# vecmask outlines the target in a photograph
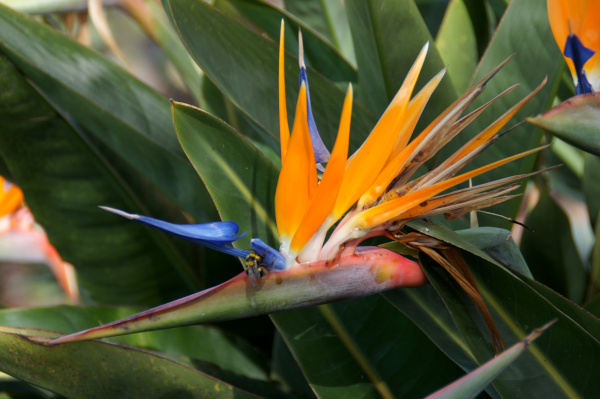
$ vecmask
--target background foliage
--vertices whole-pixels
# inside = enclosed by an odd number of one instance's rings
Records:
[[[53,336],[92,327],[219,283],[242,270],[237,260],[199,248],[98,209],[101,204],[176,222],[235,220],[247,234],[240,246],[247,248],[250,236],[274,242],[273,200],[278,170],[277,60],[280,20],[286,21],[286,83],[290,115],[297,93],[297,28],[303,31],[315,118],[326,144],[332,148],[346,85],[351,81],[357,94],[352,116],[351,151],[359,147],[395,93],[422,45],[429,40],[430,50],[418,87],[448,64],[448,73],[421,118],[419,131],[465,90],[511,54],[516,54],[488,86],[476,107],[517,82],[522,86],[499,100],[448,146],[446,155],[468,140],[548,77],[548,84],[514,117],[513,125],[575,94],[549,26],[544,0],[515,0],[508,5],[503,0],[290,1],[275,6],[256,0],[214,0],[115,1],[105,14],[124,56],[120,59],[101,40],[102,28],[92,29],[86,45],[81,43],[89,26],[85,1],[4,2],[31,15],[0,6],[0,173],[22,187],[29,207],[63,258],[75,266],[82,295],[82,305],[0,309],[0,370],[16,378],[6,376],[1,387],[7,397],[154,397],[243,397],[247,396],[321,398],[422,397],[446,385],[494,357],[488,331],[476,308],[446,272],[426,259],[420,259],[432,284],[421,288],[397,290],[361,299],[211,326],[195,326],[50,348],[37,344],[31,336]],[[523,340],[533,329],[555,318],[557,322],[483,391],[479,397],[593,397],[599,390],[600,335],[598,286],[600,262],[598,158],[547,135],[534,125],[523,124],[492,146],[471,168],[547,143],[552,146],[537,156],[519,160],[479,178],[489,180],[562,163],[566,166],[529,180],[524,196],[491,209],[510,218],[524,217],[534,232],[515,229],[506,219],[479,215],[479,227],[469,229],[469,220],[416,222],[408,227],[460,247],[507,346]],[[169,102],[169,98],[198,106],[200,110]]]

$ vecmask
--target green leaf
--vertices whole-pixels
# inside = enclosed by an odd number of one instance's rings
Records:
[[[477,41],[473,24],[470,17],[468,8],[464,0],[451,0],[447,8],[445,15],[435,40],[436,46],[440,53],[441,58],[448,66],[448,74],[455,88],[460,92],[465,91],[469,86],[478,61]]]
[[[594,155],[600,156],[600,94],[596,93],[588,93],[590,94],[579,95],[568,100],[539,116],[528,118],[529,122],[544,129],[550,133],[575,146]]]
[[[254,237],[259,237],[264,241],[273,245],[279,239],[274,219],[274,209],[273,202],[278,176],[278,170],[263,154],[238,133],[217,118],[196,108],[180,103],[173,103],[173,120],[181,145],[212,195],[223,219],[235,221],[240,227],[240,231],[247,231],[246,236],[235,243],[241,248],[249,248],[249,240]]]
[[[310,309],[284,313],[273,319],[276,325],[303,371],[311,386],[320,398],[361,397],[420,397],[462,374],[459,369],[449,363],[447,358],[406,318],[379,296],[371,297],[330,305],[319,306],[318,310]],[[436,364],[437,372],[432,374],[430,370],[430,364]]]
[[[175,23],[177,31],[195,59],[207,75],[230,100],[262,129],[275,137],[279,138],[278,96],[278,45],[200,0],[168,0],[169,10]],[[336,136],[345,92],[309,68],[308,72],[310,83],[314,116],[324,141],[331,149]],[[351,147],[356,150],[370,131],[376,120],[375,116],[356,102],[353,108]],[[293,116],[298,92],[298,60],[286,53],[286,81],[288,114]]]
[[[545,300],[553,306],[564,315],[567,316],[583,329],[586,333],[596,341],[600,341],[600,320],[597,315],[593,315],[585,309],[576,304],[557,293],[543,284],[531,279],[523,279],[522,281],[528,285],[538,293],[543,296]]]
[[[183,328],[151,332],[112,338],[111,342],[133,346],[149,350],[165,352],[167,356],[171,354],[188,356],[206,362],[210,362],[217,365],[221,368],[241,375],[266,381],[268,378],[266,361],[260,356],[256,350],[241,340],[212,327],[202,326],[192,326]],[[120,307],[89,307],[56,306],[51,307],[8,309],[0,310],[0,325],[4,326],[46,329],[63,333],[72,333],[85,329],[94,327],[99,324],[129,316],[139,311],[139,309]]]
[[[597,198],[600,198],[600,158],[590,154],[586,154],[584,157],[584,163],[583,188],[584,193],[590,219],[592,223],[595,223],[600,213],[600,203]]]
[[[596,326],[592,329],[571,318],[574,304],[563,301],[560,308],[554,305],[556,298],[550,300],[531,286],[526,277],[519,278],[503,269],[468,254],[464,254],[466,261],[491,312],[502,338],[507,346],[523,340],[532,327],[556,318],[558,323],[533,345],[530,351],[522,355],[507,372],[500,375],[493,384],[502,397],[514,397],[518,395],[533,397],[545,395],[570,398],[590,396],[600,387],[600,382],[590,380],[579,368],[590,369],[598,368],[598,356],[600,352],[600,342],[593,336],[599,325],[599,320],[588,314],[585,321]],[[462,335],[480,365],[494,356],[488,330],[473,304],[456,283],[438,266],[428,262],[425,267],[430,280],[448,307]],[[562,312],[567,308],[571,308],[569,312]],[[570,351],[564,352],[566,346]],[[521,378],[525,375],[531,378]]]
[[[598,299],[598,295],[597,295],[600,290],[600,220],[600,216],[596,221],[595,228],[595,240],[592,249],[590,265],[590,280],[587,293],[588,299],[591,297]],[[593,314],[599,315],[600,311]]]
[[[456,231],[461,237],[485,252],[497,262],[506,267],[508,267],[530,278],[533,278],[528,266],[521,252],[511,236],[511,232],[507,230],[491,227],[480,227],[471,229]]]
[[[184,210],[199,220],[210,220],[214,218],[215,212],[203,186],[182,151],[173,130],[168,100],[95,52],[69,39],[56,31],[10,9],[0,5],[0,18],[3,28],[0,32],[0,50],[36,87],[56,108],[63,117],[75,120],[88,140],[97,140],[119,157]],[[102,153],[110,158],[114,155]]]
[[[364,0],[352,0],[345,3],[352,32],[358,65],[359,81],[359,100],[377,114],[381,115],[400,87],[408,71],[425,43],[430,41],[430,48],[417,87],[422,86],[445,66],[433,42],[432,38],[413,0],[375,3]],[[435,91],[424,112],[422,120],[429,122],[456,98],[457,94],[449,80],[443,80]]]
[[[164,8],[152,1],[146,1],[145,3],[149,10],[152,20],[151,31],[147,32],[160,47],[164,52],[167,57],[177,69],[190,94],[194,96],[198,104],[202,105],[201,85],[202,81],[202,72],[195,63],[179,39],[171,24],[165,13]]]
[[[572,233],[573,228],[564,212],[549,194],[543,194],[537,205],[527,219],[526,224],[535,232],[524,232],[521,245],[523,254],[529,265],[535,279],[551,288],[577,303],[582,303],[584,298],[588,276],[588,272],[577,250]]]
[[[424,235],[430,236],[476,255],[489,262],[500,265],[498,262],[485,252],[477,245],[471,242],[467,233],[467,237],[463,237],[458,233],[439,223],[428,220],[413,220],[406,225]],[[496,240],[497,236],[491,239]]]
[[[435,345],[465,371],[473,370],[478,365],[474,356],[462,337],[444,303],[433,287],[430,285],[407,290],[399,289],[389,291],[382,294],[390,303],[405,315],[427,335]]]
[[[356,82],[357,78],[356,71],[349,63],[333,46],[307,25],[292,15],[269,4],[258,0],[225,0],[240,12],[246,20],[251,22],[275,42],[279,41],[281,23],[284,19],[286,30],[285,35],[286,49],[293,54],[298,54],[298,32],[300,28],[302,32],[306,63],[332,82],[339,82],[345,85],[349,82]]]
[[[67,397],[92,398],[124,397],[133,398],[142,398],[157,397],[158,392],[169,397],[204,398],[245,398],[256,397],[249,393],[182,364],[151,353],[128,347],[100,342],[87,342],[57,347],[49,347],[43,344],[48,338],[57,335],[41,330],[20,328],[2,327],[0,332],[0,362],[2,371],[43,388]]]
[[[443,18],[445,14],[449,0],[414,0],[414,2],[418,8],[420,13],[430,32],[432,36],[435,36],[440,28],[440,26],[443,22]]]
[[[349,23],[346,17],[345,6],[342,0],[306,0],[299,2],[300,1],[285,2],[285,9],[321,34],[339,49],[344,56],[354,65],[356,64]]]
[[[295,359],[280,335],[276,330],[273,345],[273,353],[271,365],[271,378],[276,381],[281,381],[285,390],[290,390],[298,396],[308,398],[316,398],[315,394],[306,380],[302,372]]]
[[[513,84],[520,83],[520,87],[496,101],[455,139],[441,151],[439,159],[444,159],[481,131],[518,101],[527,95],[547,77],[548,81],[542,90],[517,113],[513,120],[512,125],[519,122],[524,118],[542,112],[549,107],[553,100],[564,63],[562,55],[555,43],[549,24],[545,2],[534,0],[523,0],[510,3],[488,47],[477,68],[473,81],[478,81],[509,56],[516,54],[487,85],[486,91],[472,105],[476,107],[488,101]],[[486,151],[484,156],[477,158],[469,165],[468,169],[473,169],[532,148],[539,144],[540,138],[539,129],[529,125],[523,125],[503,137]],[[504,177],[532,171],[535,158],[530,156],[510,163],[502,167],[489,172],[474,181],[490,181]],[[519,201],[509,201],[493,208],[494,212],[515,218]],[[486,224],[509,228],[509,222],[482,216],[480,218]]]
[[[495,239],[501,238],[499,230],[487,237],[480,238],[474,233],[481,229],[471,229],[461,233],[458,239],[444,227],[428,223],[420,225],[411,222],[411,226],[420,232],[441,239],[476,255],[464,254],[471,271],[475,276],[479,287],[506,345],[522,340],[532,325],[541,324],[555,318],[560,319],[551,334],[555,334],[540,348],[534,348],[531,353],[516,362],[494,385],[498,392],[489,387],[487,392],[496,397],[514,397],[517,393],[532,397],[543,391],[554,397],[585,397],[582,391],[591,392],[598,387],[575,372],[562,357],[563,353],[560,348],[573,345],[569,352],[575,358],[582,357],[586,367],[597,367],[596,352],[600,350],[597,338],[600,334],[600,324],[599,320],[545,286],[525,277],[520,277],[501,266],[505,261],[505,256],[497,256],[498,262],[488,263],[490,256],[473,250],[473,242],[485,249],[495,258],[499,248]],[[444,300],[445,307],[431,287],[421,287],[416,289],[388,291],[384,296],[421,328],[446,354],[468,372],[493,356],[489,332],[472,301],[463,293],[461,288],[436,264],[427,263],[426,270],[431,281]],[[535,379],[518,379],[516,375],[536,375]],[[588,346],[593,353],[587,351]]]
[[[468,399],[475,398],[481,392],[502,372],[510,366],[531,344],[536,339],[555,322],[550,322],[529,334],[525,339],[506,350],[500,355],[487,362],[470,373],[437,392],[427,396],[427,399],[448,399],[455,398]]]
[[[187,293],[196,276],[189,271],[187,262],[171,243],[155,232],[116,218],[96,208],[101,204],[111,204],[125,208],[143,210],[144,205],[118,173],[99,152],[97,147],[59,115],[12,66],[0,57],[0,85],[3,89],[0,96],[0,120],[3,127],[0,137],[0,154],[7,164],[16,182],[23,190],[29,206],[65,260],[75,265],[84,292],[94,300],[105,303],[140,304],[155,304]],[[185,281],[177,270],[186,276]]]

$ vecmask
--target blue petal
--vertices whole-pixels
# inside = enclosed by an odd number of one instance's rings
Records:
[[[299,64],[300,68],[299,81],[300,86],[305,83],[307,99],[307,111],[308,125],[314,152],[316,164],[328,162],[330,154],[323,142],[318,131],[313,115],[310,97],[310,92],[306,68],[304,60],[304,52],[301,32],[299,35]]]
[[[141,215],[132,214],[113,208],[105,207],[100,208],[124,217],[128,219],[137,221],[187,240],[194,242],[209,248],[235,256],[245,257],[251,252],[237,249],[226,245],[243,237],[245,233],[235,237],[239,230],[239,226],[234,222],[216,222],[201,224],[176,224]]]
[[[224,253],[234,256],[242,258],[246,258],[251,252],[251,251],[239,249],[226,245],[216,245],[210,242],[206,241],[198,240],[197,243],[205,247]],[[237,237],[240,238],[244,235]]]
[[[259,255],[263,258],[262,265],[269,270],[286,270],[286,264],[285,259],[281,253],[268,245],[261,240],[257,238],[252,239],[250,243],[253,250]]]
[[[596,53],[592,50],[585,47],[576,34],[570,34],[567,39],[564,50],[564,55],[573,60],[574,65],[578,81],[576,89],[577,94],[591,93],[593,91],[591,85],[588,80],[583,69],[585,63]]]

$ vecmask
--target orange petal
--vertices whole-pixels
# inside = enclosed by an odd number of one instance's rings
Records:
[[[534,96],[540,91],[547,81],[546,77],[542,83],[527,96],[515,105],[478,135],[472,139],[460,150],[449,159],[451,159],[450,164],[453,164],[489,140]]]
[[[406,146],[414,130],[422,112],[433,92],[443,77],[445,72],[445,68],[433,78],[429,82],[410,102],[406,111],[402,128],[392,152],[387,163],[382,171],[368,190],[359,200],[358,207],[360,209],[374,202],[380,196],[404,165],[406,160],[398,156]]]
[[[280,129],[281,158],[283,163],[289,144],[290,136],[287,113],[285,86],[285,74],[284,61],[285,57],[284,48],[284,22],[282,19],[280,34],[279,64],[279,107]]]
[[[304,83],[300,89],[292,133],[287,153],[283,162],[282,169],[279,176],[275,199],[276,220],[282,244],[289,242],[298,228],[310,203],[311,194],[315,192],[317,183],[316,167],[307,120],[307,110],[306,89]]]
[[[400,89],[367,139],[348,163],[338,198],[332,212],[333,218],[337,219],[356,202],[373,183],[383,168],[393,148],[399,134],[405,112],[411,95],[422,67],[428,47],[427,43],[417,58]]]
[[[24,197],[22,192],[20,188],[12,184],[4,179],[5,178],[0,177],[0,218],[16,210],[23,201]]]
[[[403,213],[417,205],[450,188],[483,173],[507,163],[535,152],[547,147],[547,146],[537,148],[506,158],[485,166],[452,178],[407,194],[376,206],[362,212],[356,216],[357,220],[353,223],[364,230],[372,228],[387,221],[393,220]]]
[[[352,86],[350,84],[345,100],[343,108],[336,142],[332,153],[318,188],[309,208],[292,240],[290,248],[290,252],[298,253],[322,224],[328,216],[336,201],[341,185],[346,167],[349,139],[352,108],[353,94]]]

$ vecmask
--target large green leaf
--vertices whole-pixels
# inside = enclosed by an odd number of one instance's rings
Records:
[[[502,19],[491,42],[477,68],[473,81],[478,81],[509,56],[516,54],[487,85],[486,91],[475,101],[474,106],[478,106],[489,100],[511,85],[517,83],[522,84],[519,88],[501,98],[493,104],[460,135],[442,150],[440,159],[444,159],[453,151],[483,129],[536,87],[547,77],[548,81],[542,90],[516,114],[513,124],[521,121],[525,117],[540,113],[550,106],[554,97],[564,62],[558,48],[555,44],[548,20],[545,2],[536,0],[512,1]],[[475,168],[534,147],[540,143],[540,130],[530,125],[522,125],[487,149],[484,155],[474,160],[468,168]],[[489,181],[503,177],[531,171],[534,163],[534,157],[526,157],[489,172],[476,180]],[[515,217],[519,205],[518,201],[509,201],[494,208],[498,212],[507,216]],[[481,218],[487,224],[508,227],[508,222],[498,219],[485,218],[483,214]]]
[[[177,69],[187,89],[194,97],[199,105],[203,106],[201,91],[202,75],[201,71],[195,63],[179,39],[166,15],[163,7],[156,3],[151,1],[146,1],[146,5],[152,19],[150,27],[142,26],[163,51],[167,57]]]
[[[441,26],[449,0],[414,0],[414,2],[418,8],[421,15],[426,25],[432,36],[436,36]]]
[[[279,138],[278,96],[278,47],[276,43],[256,33],[220,11],[199,0],[165,0],[169,7],[169,12],[182,39],[195,59],[207,75],[226,96],[241,110],[263,129],[275,137]],[[317,125],[325,143],[332,147],[337,131],[345,92],[308,67],[313,109]],[[376,120],[375,116],[359,104],[355,102],[353,110],[351,145],[356,150],[370,131]],[[286,81],[288,114],[293,116],[298,92],[298,59],[286,53]]]
[[[598,200],[600,197],[600,157],[589,154],[584,155],[584,172],[582,184],[590,219],[593,224],[595,223],[600,213],[600,204]]]
[[[491,227],[480,227],[471,229],[456,231],[461,238],[474,245],[484,252],[501,265],[511,268],[528,277],[533,278],[528,266],[519,248],[511,237],[511,232],[503,229]]]
[[[241,231],[246,231],[246,236],[235,242],[239,247],[249,249],[249,240],[254,237],[260,237],[263,241],[275,245],[278,236],[274,216],[274,199],[278,176],[278,170],[262,153],[233,129],[215,117],[194,107],[179,103],[173,103],[174,125],[183,148],[206,185],[214,199],[222,218],[238,223]]]
[[[403,316],[379,295],[366,298],[324,306],[318,308],[284,313],[272,318],[312,387],[320,398],[359,397],[387,397],[420,398],[461,375],[461,371],[444,356],[411,321]],[[436,364],[437,373],[432,374],[430,366]]]
[[[0,21],[3,27],[0,31],[0,50],[57,108],[64,117],[75,119],[89,139],[98,140],[183,209],[199,220],[214,218],[214,209],[199,178],[187,161],[175,137],[170,116],[168,100],[118,67],[91,50],[39,23],[0,4]]]
[[[168,240],[154,232],[116,218],[96,208],[100,204],[111,204],[125,208],[143,210],[144,205],[127,184],[90,141],[58,114],[12,66],[0,57],[0,85],[3,89],[0,96],[0,119],[3,127],[0,137],[0,154],[7,164],[16,182],[24,191],[28,204],[41,224],[45,226],[51,240],[65,259],[75,265],[85,294],[98,301],[106,303],[141,304],[155,304],[189,292],[185,282],[193,283],[194,274],[189,272],[189,266]],[[184,280],[177,270],[186,276]]]
[[[102,398],[117,397],[140,398],[176,397],[197,398],[249,398],[255,396],[243,390],[182,364],[155,354],[129,347],[95,341],[54,347],[47,346],[42,343],[57,334],[40,330],[20,328],[2,327],[0,331],[0,362],[2,371],[43,388],[70,398]]]
[[[571,398],[593,396],[600,386],[600,381],[589,379],[586,373],[581,373],[579,367],[588,370],[596,370],[599,366],[600,343],[591,333],[592,329],[579,323],[553,304],[554,300],[550,300],[524,282],[527,278],[520,278],[504,269],[487,263],[479,258],[465,254],[466,259],[478,283],[479,288],[494,318],[497,327],[506,345],[510,345],[523,339],[531,328],[553,319],[558,319],[557,324],[533,345],[530,351],[517,360],[510,369],[498,377],[493,385],[503,397],[514,397],[518,394],[527,397],[546,396]],[[446,303],[463,337],[480,364],[494,356],[487,329],[472,303],[455,282],[438,266],[427,263],[426,269],[431,281]],[[597,326],[599,321],[589,314],[586,321]],[[578,367],[571,367],[576,363]]]
[[[226,2],[234,6],[245,18],[270,37],[274,41],[278,43],[281,23],[283,19],[286,27],[285,40],[285,48],[293,54],[298,54],[298,32],[301,28],[303,40],[305,60],[307,64],[315,69],[326,78],[332,81],[346,84],[351,81],[356,82],[357,78],[356,71],[338,52],[335,48],[307,25],[292,15],[267,3],[257,0],[226,0]]]
[[[448,73],[451,80],[456,89],[460,92],[465,91],[468,87],[478,61],[477,40],[474,28],[473,23],[470,17],[468,8],[464,0],[454,0],[449,3],[443,20],[435,40],[436,45],[444,62],[448,65]]]
[[[305,1],[285,2],[285,8],[295,16],[313,28],[326,38],[339,49],[344,56],[354,65],[356,64],[350,29],[342,0],[303,0]]]
[[[584,381],[561,360],[562,352],[559,348],[566,345],[575,345],[573,356],[582,356],[589,367],[596,367],[595,352],[600,349],[597,338],[600,334],[600,323],[598,319],[543,285],[509,271],[500,265],[510,266],[523,272],[527,270],[522,260],[510,247],[504,248],[498,243],[507,238],[507,232],[497,229],[483,228],[454,233],[441,226],[425,222],[417,223],[413,222],[411,226],[424,234],[428,234],[459,247],[475,255],[466,255],[471,270],[477,279],[479,287],[506,344],[509,345],[522,339],[531,325],[541,324],[554,318],[560,319],[553,331],[556,347],[550,341],[542,348],[535,348],[500,377],[495,387],[503,396],[512,397],[517,390],[523,389],[522,385],[511,380],[514,373],[531,376],[525,380],[531,382],[532,395],[537,395],[536,390],[552,392],[556,391],[556,397],[573,397],[575,390],[581,395],[582,390],[592,391],[595,387]],[[488,331],[472,302],[462,292],[461,288],[438,267],[430,265],[427,269],[434,286],[441,295],[450,313],[439,303],[439,299],[432,293],[427,295],[430,286],[407,291],[395,290],[384,295],[423,329],[442,350],[466,370],[470,370],[474,358],[479,365],[492,355]],[[488,252],[483,255],[473,248],[474,244]],[[573,344],[572,340],[582,340],[586,345]],[[589,346],[591,354],[582,349]],[[495,259],[491,264],[489,255]]]
[[[534,230],[534,232],[525,232],[522,241],[522,252],[530,267],[535,279],[577,303],[582,303],[585,295],[588,276],[589,273],[577,250],[572,231],[575,227],[571,225],[565,213],[549,194],[543,193],[537,205],[527,219],[526,224]]]
[[[320,397],[339,397],[343,395],[373,397],[386,392],[417,397],[434,390],[459,374],[447,360],[408,320],[378,297],[372,297],[353,302],[273,315],[271,317],[300,365],[310,384]],[[238,220],[242,230],[246,230],[252,237],[259,237],[276,245],[276,231],[273,223],[272,210],[277,170],[264,156],[238,133],[213,117],[195,108],[176,103],[173,108],[175,125],[184,149],[202,177],[224,219]],[[449,374],[438,374],[439,379],[428,377],[430,363],[420,363],[419,368],[409,359],[421,352],[443,366]],[[410,374],[420,381],[420,386],[399,384],[397,376]],[[411,339],[396,340],[397,331],[401,331]],[[400,353],[408,354],[404,361],[399,361]],[[418,352],[411,352],[415,347],[413,342],[418,342]],[[389,348],[393,339],[394,352]],[[322,356],[327,356],[327,361],[322,360]]]
[[[266,360],[260,356],[256,350],[243,341],[212,327],[202,326],[194,326],[181,328],[151,332],[111,338],[111,342],[149,350],[165,352],[167,354],[188,356],[206,362],[210,362],[224,369],[249,377],[264,380],[268,379]],[[24,309],[8,309],[0,310],[0,325],[12,327],[45,329],[65,333],[71,333],[97,326],[98,324],[129,316],[139,311],[139,309],[120,307],[88,307],[56,306]]]
[[[430,42],[429,52],[419,79],[418,88],[424,84],[445,66],[433,43],[432,38],[413,0],[407,0],[383,2],[372,2],[364,0],[350,0],[346,5],[355,47],[359,73],[359,99],[378,115],[382,114],[402,83],[408,71],[425,42]],[[422,119],[429,122],[458,96],[449,79],[445,79],[441,83],[429,102]]]

